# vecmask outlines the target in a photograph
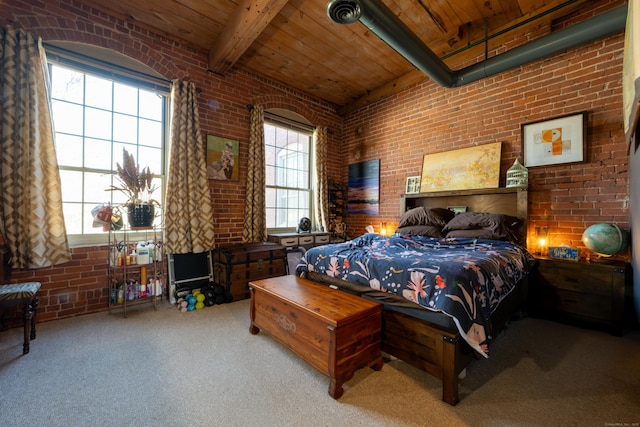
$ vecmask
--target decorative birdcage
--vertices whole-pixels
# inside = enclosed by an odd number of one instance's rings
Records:
[[[513,166],[507,171],[506,176],[506,187],[524,187],[528,186],[528,172],[527,168],[520,164],[518,156],[514,162]]]

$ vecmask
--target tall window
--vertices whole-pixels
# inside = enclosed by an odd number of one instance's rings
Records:
[[[152,197],[162,204],[165,173],[164,151],[166,144],[167,86],[164,92],[148,87],[129,77],[119,76],[111,71],[103,73],[97,68],[79,63],[57,61],[50,64],[52,107],[56,141],[56,149],[60,172],[65,223],[69,235],[88,235],[102,232],[101,228],[94,228],[91,211],[96,205],[106,202],[116,206],[125,202],[125,195],[117,191],[105,191],[117,183],[115,177],[116,163],[123,164],[123,148],[132,154],[141,167],[148,166],[155,175],[155,185],[159,188]]]
[[[311,168],[312,160],[311,152],[312,138],[312,131],[299,128],[265,118],[264,134],[266,161],[266,203],[267,229],[273,229],[296,228],[301,217],[310,217],[312,198]]]

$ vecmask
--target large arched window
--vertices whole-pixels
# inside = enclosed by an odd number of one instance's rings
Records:
[[[155,175],[155,185],[158,189],[151,196],[161,204],[165,179],[165,152],[168,145],[167,117],[168,113],[169,82],[120,65],[56,46],[45,46],[49,63],[49,72],[51,80],[51,101],[54,124],[57,156],[61,180],[65,223],[71,244],[96,243],[105,239],[102,229],[93,227],[92,209],[103,202],[116,206],[125,202],[126,196],[118,191],[104,191],[115,184],[115,171],[118,163],[123,165],[123,149],[132,154],[141,167],[148,166]],[[132,60],[109,51],[111,61],[134,65]],[[100,56],[105,50],[92,47],[91,52]]]
[[[265,142],[266,186],[266,200],[267,230],[281,230],[295,228],[302,217],[309,217],[312,211],[313,195],[312,175],[313,155],[312,143],[313,127],[302,117],[282,110],[278,111],[269,110],[265,112],[264,138]]]

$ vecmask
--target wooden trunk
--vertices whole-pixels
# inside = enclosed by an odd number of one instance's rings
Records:
[[[315,368],[329,377],[330,383],[328,392],[335,400],[343,394],[342,385],[351,378],[356,370],[368,365],[377,370],[382,368],[381,342],[382,304],[342,292],[295,276],[290,275],[269,279],[250,282],[252,297],[250,313],[251,319],[250,333],[255,334],[262,330],[287,347]]]
[[[249,298],[248,281],[284,275],[286,274],[286,259],[285,248],[278,244],[264,242],[220,247],[215,251],[214,260],[214,271],[217,282],[225,287],[228,301],[235,301]]]

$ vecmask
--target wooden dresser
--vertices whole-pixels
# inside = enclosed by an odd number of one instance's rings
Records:
[[[597,262],[573,261],[545,258],[539,258],[538,272],[530,287],[531,314],[547,317],[577,321],[581,323],[608,327],[613,334],[620,335],[624,326],[625,314],[625,297],[630,286],[630,268],[627,263],[615,261],[607,262]]]
[[[262,330],[287,347],[319,371],[329,376],[330,382],[328,393],[337,400],[343,393],[343,384],[351,378],[357,369],[369,365],[375,370],[382,369],[381,340],[382,304],[346,293],[296,276],[290,275],[250,282],[251,296],[251,306],[250,311],[251,321],[250,332],[255,335]]]

